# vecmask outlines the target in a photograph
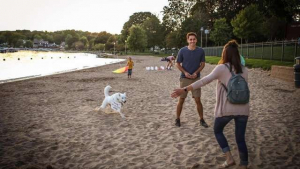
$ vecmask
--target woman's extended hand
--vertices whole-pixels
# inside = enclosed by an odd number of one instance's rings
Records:
[[[174,89],[172,94],[171,95],[172,98],[176,98],[185,92],[183,88],[179,88],[181,89]]]

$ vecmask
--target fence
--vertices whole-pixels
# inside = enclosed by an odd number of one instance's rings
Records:
[[[295,57],[297,57],[300,53],[300,45],[299,45],[297,40],[292,40],[294,41],[282,41],[270,42],[252,43],[244,44],[240,45],[239,51],[241,55],[247,58],[253,58],[270,60],[289,61],[294,61]],[[223,50],[223,46],[220,46],[216,47],[207,47],[203,48],[206,56],[221,56],[222,50]]]

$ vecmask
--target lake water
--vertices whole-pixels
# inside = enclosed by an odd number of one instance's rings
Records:
[[[20,51],[15,53],[0,53],[0,83],[4,83],[14,81],[31,78],[49,75],[67,72],[73,71],[110,64],[121,62],[126,59],[97,58],[96,54],[78,53],[74,53],[52,52],[44,52],[24,51]]]

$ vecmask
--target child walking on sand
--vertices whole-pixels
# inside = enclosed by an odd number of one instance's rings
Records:
[[[131,58],[132,57],[129,57],[127,62],[128,70],[128,78],[131,78],[132,71],[134,64],[134,63]]]

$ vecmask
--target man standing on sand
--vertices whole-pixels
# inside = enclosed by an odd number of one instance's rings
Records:
[[[180,82],[180,87],[183,88],[200,79],[200,71],[204,68],[205,64],[205,54],[203,49],[199,47],[196,46],[197,40],[197,34],[193,32],[191,32],[186,35],[188,46],[181,48],[178,54],[176,64],[177,68],[181,71]],[[201,95],[201,88],[194,90],[192,90],[192,95],[194,99],[197,106],[197,110],[200,118],[200,125],[206,128],[208,127],[203,117],[203,107],[200,99]],[[181,94],[178,101],[177,108],[176,116],[177,116],[175,125],[179,127],[181,126],[180,121],[180,117],[185,99],[186,98],[188,93],[186,89],[185,87],[185,89],[185,93]]]

